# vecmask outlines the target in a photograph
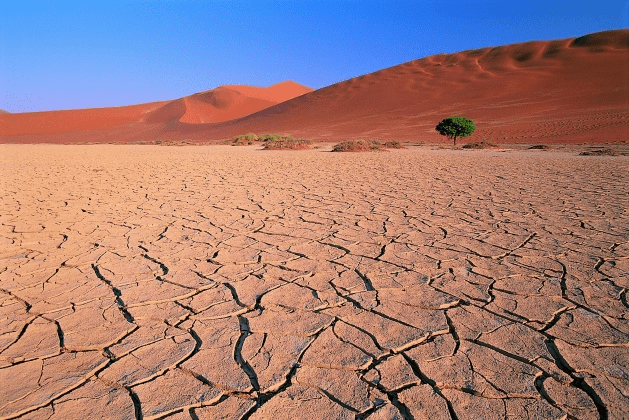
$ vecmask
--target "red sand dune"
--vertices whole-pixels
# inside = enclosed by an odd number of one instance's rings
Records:
[[[143,116],[163,106],[166,102],[158,102],[146,104],[119,107],[73,110],[4,114],[0,115],[0,136],[29,135],[82,132],[112,127],[129,125],[141,120]]]
[[[264,106],[278,97],[267,97],[250,87],[226,87],[169,102],[139,119],[136,114],[157,104],[101,110],[63,111],[68,121],[65,132],[51,130],[52,123],[13,123],[21,118],[35,118],[44,113],[0,115],[0,142],[104,141],[125,142],[150,141],[155,139],[205,141],[217,140],[252,131],[257,133],[278,132],[315,140],[337,141],[347,138],[378,138],[382,140],[421,141],[435,142],[442,140],[433,129],[443,117],[458,115],[474,119],[478,128],[472,139],[504,143],[596,143],[629,141],[629,29],[603,32],[565,40],[531,42],[428,57],[341,82],[269,107]],[[74,114],[93,112],[93,128],[89,128],[78,118],[71,118]],[[128,108],[127,119],[110,114]],[[266,94],[279,87],[263,89]],[[46,132],[58,135],[31,135]],[[96,121],[111,121],[97,126]]]
[[[35,142],[112,141],[139,136],[156,135],[174,124],[202,124],[222,122],[240,118],[311,91],[312,89],[290,81],[286,81],[266,88],[247,86],[224,86],[175,100],[120,107],[57,111],[11,114],[7,113],[0,115],[0,142],[9,139],[17,139],[26,142]]]
[[[228,121],[248,115],[293,98],[312,91],[312,89],[289,81],[266,88],[260,88],[249,86],[225,86],[209,91],[200,93],[184,98],[186,106],[186,112],[178,121],[192,124],[211,123]]]
[[[170,111],[159,110],[149,116],[146,121],[159,122],[167,113],[171,118],[165,118],[169,121],[175,120],[186,124],[199,124],[223,122],[240,118],[312,91],[311,89],[290,81],[286,81],[266,88],[239,85],[231,86],[224,86],[204,92],[198,93],[172,102],[163,107]]]

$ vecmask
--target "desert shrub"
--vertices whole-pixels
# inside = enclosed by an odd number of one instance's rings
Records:
[[[462,148],[467,149],[482,149],[495,148],[498,146],[494,144],[485,141],[481,142],[469,143],[462,146]]]
[[[268,133],[259,137],[259,140],[265,142],[275,141],[286,140],[290,140],[292,136],[277,134],[270,134]]]
[[[172,146],[181,146],[192,145],[196,144],[192,141],[188,140],[182,140],[178,141],[174,141],[167,143],[167,145]]]
[[[253,141],[257,141],[258,140],[258,136],[255,133],[251,132],[238,136],[234,137],[234,140],[239,139],[244,139]]]
[[[246,134],[245,134],[233,137],[232,140],[231,144],[235,146],[247,145],[251,145],[252,144],[256,141],[258,140],[258,136],[254,133],[248,133]]]
[[[537,144],[539,145],[533,145],[527,148],[530,150],[549,150],[551,147],[547,145],[541,144]]]
[[[348,152],[369,151],[384,150],[384,147],[381,143],[374,139],[369,140],[349,140],[336,144],[333,148],[332,152]]]
[[[386,148],[395,149],[403,149],[405,148],[400,142],[396,141],[389,141],[384,143],[384,147]]]
[[[286,139],[284,140],[267,141],[264,145],[263,150],[298,150],[309,149],[312,142],[311,140],[303,139]]]
[[[242,139],[235,139],[237,140],[233,140],[231,143],[232,146],[245,146],[254,144],[254,142],[250,140]]]

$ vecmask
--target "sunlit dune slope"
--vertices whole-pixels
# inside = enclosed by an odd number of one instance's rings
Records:
[[[61,127],[41,122],[12,127],[12,119],[21,114],[0,115],[0,141],[46,142],[133,142],[161,140],[205,142],[229,138],[237,134],[276,132],[314,140],[337,141],[348,138],[378,138],[382,140],[420,141],[429,142],[445,141],[433,129],[446,116],[464,116],[475,120],[478,129],[471,139],[503,143],[597,143],[629,141],[629,30],[616,30],[556,41],[538,41],[431,56],[358,77],[308,93],[308,88],[289,82],[263,89],[244,86],[226,86],[170,102],[129,107],[128,121],[120,119],[119,125],[105,124],[92,128],[78,124]],[[99,110],[105,117],[115,109]],[[97,112],[89,110],[65,112]]]
[[[248,97],[279,103],[313,91],[313,89],[299,84],[292,81],[287,81],[270,86],[267,88],[262,88],[244,85],[240,85],[224,86]]]

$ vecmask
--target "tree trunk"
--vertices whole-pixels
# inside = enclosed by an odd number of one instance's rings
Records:
[[[456,146],[456,140],[457,136],[455,135],[453,138],[454,142],[454,146]]]

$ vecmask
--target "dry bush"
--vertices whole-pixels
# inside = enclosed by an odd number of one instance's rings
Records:
[[[288,139],[284,140],[280,140],[268,141],[264,144],[263,150],[300,150],[309,149],[312,142],[311,140],[301,139]]]
[[[547,150],[551,149],[551,147],[547,145],[541,144],[537,144],[539,145],[533,145],[527,148],[530,150]]]
[[[287,140],[292,140],[291,136],[287,135],[275,134],[270,134],[268,133],[259,137],[259,141],[268,142],[278,141]]]
[[[485,149],[494,148],[498,147],[498,146],[492,143],[481,141],[482,142],[469,143],[462,146],[462,148],[467,149]]]
[[[193,141],[188,139],[184,140],[163,140],[159,139],[161,140],[148,141],[144,141],[137,143],[140,144],[151,144],[163,146],[180,146],[199,145],[199,143]]]
[[[601,149],[585,151],[580,153],[581,156],[616,156],[627,155],[627,153],[623,153],[612,150],[614,149],[608,148],[605,148]]]
[[[236,139],[238,140],[233,140],[230,144],[233,146],[245,146],[254,144],[254,142],[252,141],[247,140],[243,139]]]
[[[258,141],[258,136],[254,133],[248,133],[242,135],[236,136],[232,139],[231,144],[234,146],[238,146],[251,145],[256,141]]]
[[[383,144],[385,148],[394,149],[404,149],[407,148],[403,146],[400,142],[396,141],[388,141]]]
[[[335,145],[332,150],[334,152],[350,152],[369,151],[373,151],[384,150],[384,145],[374,139],[370,140],[350,140],[344,141]]]

